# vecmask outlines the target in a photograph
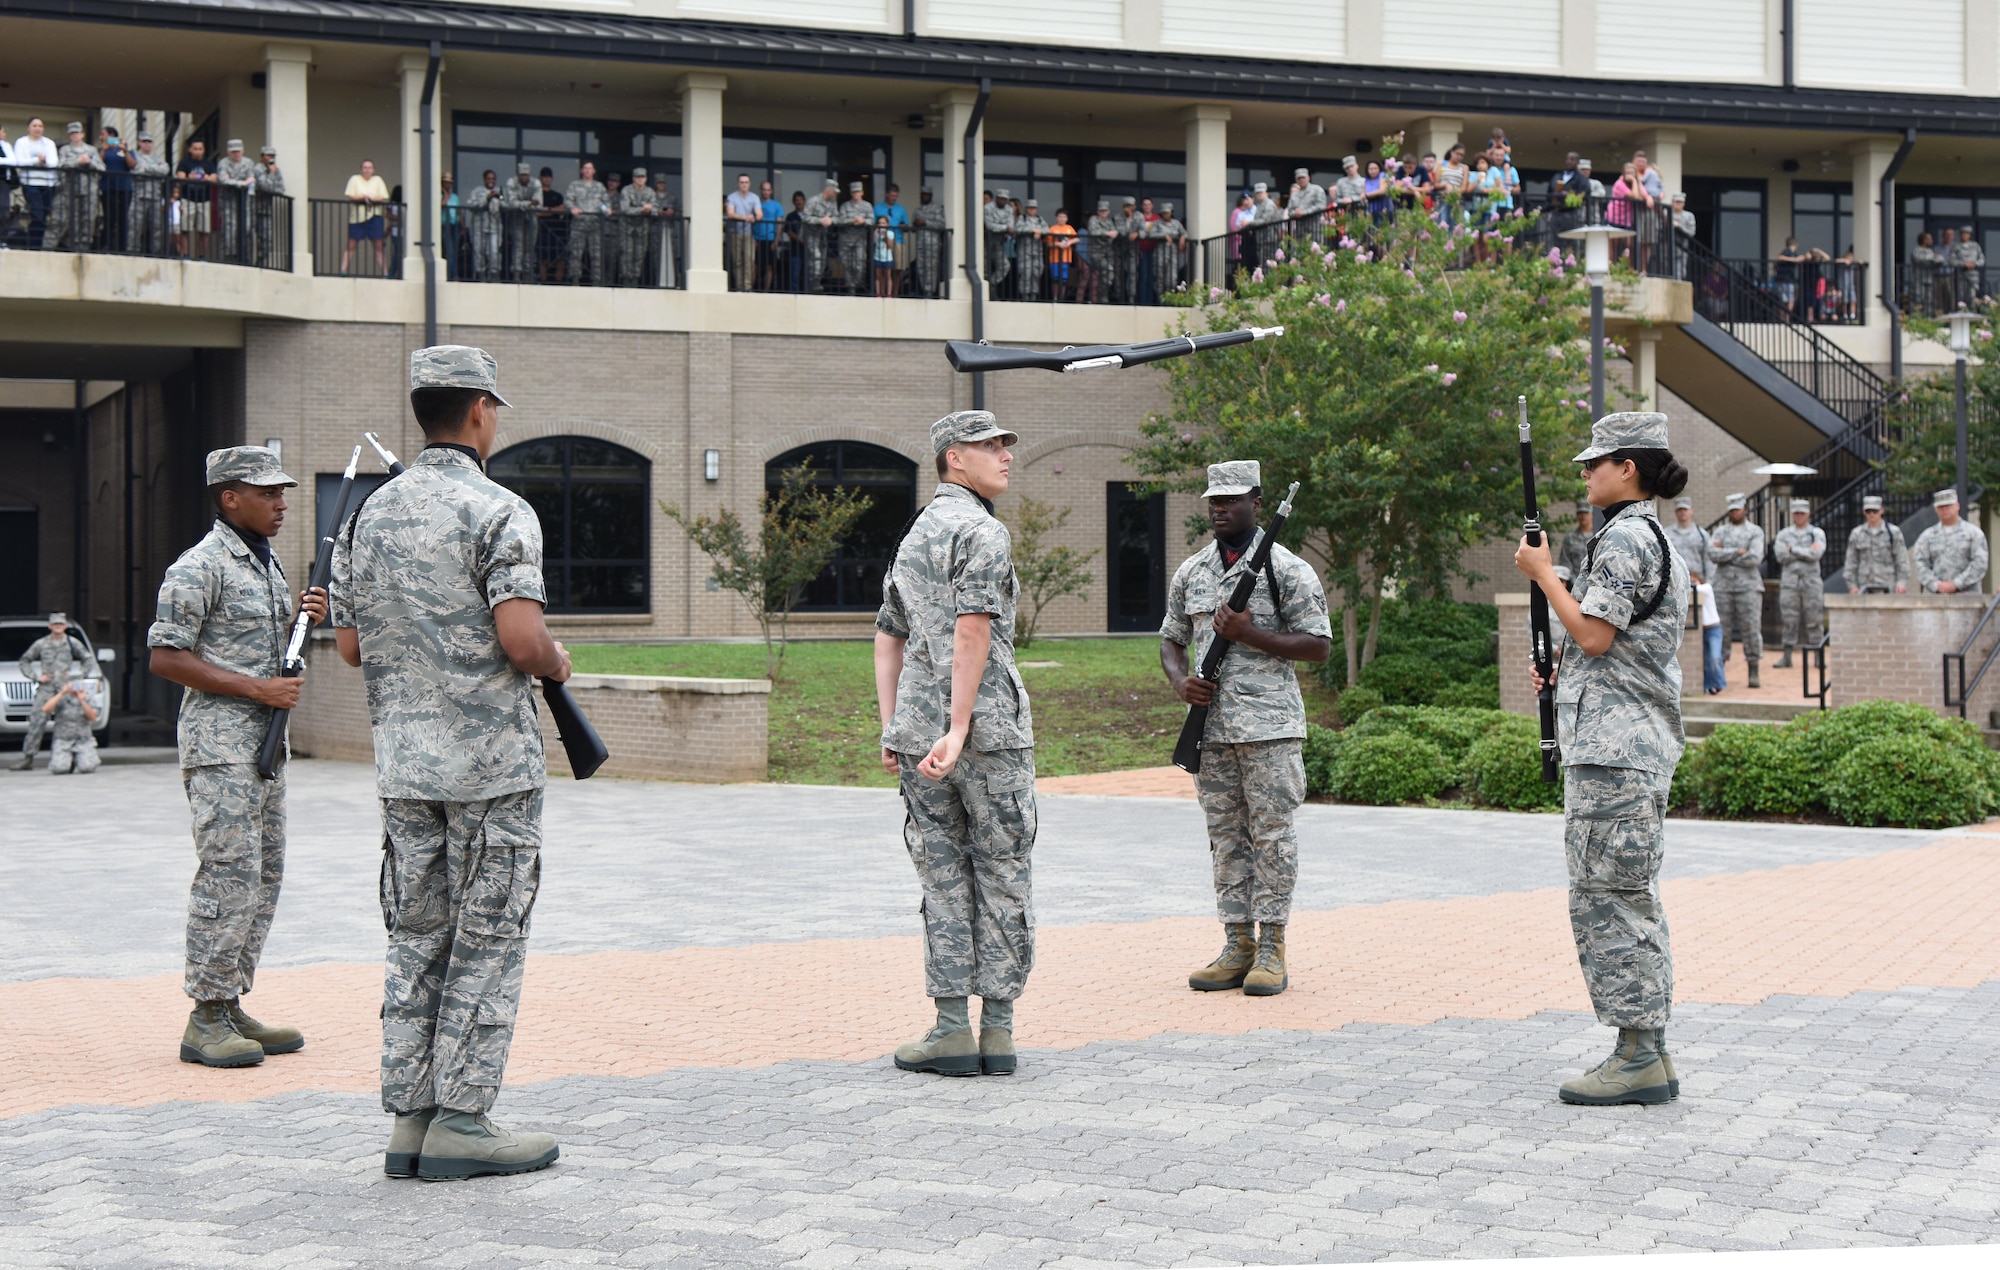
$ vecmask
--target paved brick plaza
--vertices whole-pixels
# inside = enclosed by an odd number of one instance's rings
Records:
[[[1187,992],[1183,977],[1216,947],[1198,809],[1157,773],[1045,796],[1036,870],[1041,962],[1020,1011],[1018,1077],[953,1081],[894,1072],[885,1054],[926,1025],[912,879],[890,791],[565,782],[551,788],[547,856],[517,1047],[497,1117],[560,1135],[564,1159],[544,1174],[439,1186],[384,1178],[374,1089],[382,932],[374,890],[380,840],[366,767],[302,761],[292,773],[293,846],[287,888],[251,1012],[306,1028],[307,1050],[237,1073],[180,1065],[179,938],[192,857],[176,770],[111,766],[93,777],[0,776],[10,829],[0,860],[0,1011],[0,1264],[279,1264],[1164,1265],[2000,1240],[2000,836],[1671,821],[1668,891],[1679,963],[1681,1102],[1662,1108],[1568,1109],[1552,1087],[1608,1046],[1586,1013],[1564,915],[1558,821],[1549,816],[1316,806],[1304,809],[1292,990],[1274,1000]]]

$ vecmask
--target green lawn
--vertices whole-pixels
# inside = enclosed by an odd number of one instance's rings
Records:
[[[1157,661],[1158,641],[1151,639],[1045,640],[1017,654],[1033,705],[1039,774],[1051,777],[1167,765],[1186,709],[1169,691]],[[871,642],[855,641],[793,644],[770,702],[770,778],[779,782],[886,786],[895,783],[876,762],[880,726],[874,694]],[[585,645],[571,649],[576,672],[753,678],[763,675],[762,644],[702,644],[667,646]],[[1333,699],[1308,675],[1303,678],[1309,716],[1316,722],[1331,722]]]

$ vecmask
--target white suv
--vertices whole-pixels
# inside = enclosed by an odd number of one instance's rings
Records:
[[[27,732],[36,683],[20,672],[19,661],[30,645],[49,633],[47,619],[42,617],[0,617],[0,733],[23,734]],[[90,701],[98,714],[92,730],[102,733],[110,722],[109,685],[102,672],[90,681]],[[115,660],[115,650],[95,650],[86,634],[72,625],[67,633],[101,664]]]

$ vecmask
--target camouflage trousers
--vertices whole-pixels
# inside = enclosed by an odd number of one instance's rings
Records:
[[[1032,749],[982,752],[966,749],[945,781],[932,781],[917,771],[918,756],[902,755],[900,789],[906,807],[905,840],[921,885],[925,936],[926,994],[934,998],[977,996],[999,1000],[1018,999],[1034,964],[1034,923],[1031,889],[1031,855],[1038,828]]]
[[[66,740],[59,734],[52,744],[49,770],[51,774],[67,774],[72,772],[83,774],[94,772],[101,766],[101,759],[94,737],[87,734],[82,740]]]
[[[584,284],[584,261],[588,259],[590,284],[605,285],[602,226],[598,218],[589,216],[574,217],[571,224],[567,252],[568,269],[567,282],[572,285]]]
[[[543,790],[535,789],[468,803],[383,798],[384,849],[379,895],[388,936],[384,993],[381,1083],[384,1109],[400,1115],[434,1107],[483,1114],[496,1100],[515,1029],[530,920],[539,885]]]
[[[23,736],[22,750],[23,756],[31,756],[38,751],[44,733],[50,725],[50,715],[43,710],[43,706],[56,695],[60,685],[54,683],[44,684],[37,683],[32,700],[27,723],[27,731]]]
[[[1288,921],[1297,870],[1297,845],[1293,816],[1307,794],[1301,740],[1295,738],[1236,744],[1203,744],[1196,787],[1207,822],[1219,919],[1224,923],[1268,922],[1282,924]]]
[[[1671,1011],[1673,967],[1667,919],[1657,886],[1664,853],[1664,815],[1670,777],[1629,768],[1577,765],[1565,767],[1565,838],[1572,930],[1585,982],[1600,1023],[1621,1028],[1659,1028],[1667,1025]]]
[[[1759,661],[1762,651],[1763,591],[1760,584],[1759,589],[1742,591],[1724,591],[1718,588],[1714,594],[1724,633],[1724,653],[1726,658],[1729,643],[1736,640],[1742,643],[1746,661]]]
[[[1788,577],[1780,584],[1779,607],[1782,630],[1782,644],[1787,648],[1816,646],[1823,635],[1825,622],[1824,590],[1816,570],[1809,579],[1802,579],[1796,583]]]
[[[198,865],[191,889],[186,939],[185,994],[196,1002],[226,1000],[249,992],[278,901],[283,876],[286,841],[286,777],[282,768],[274,781],[262,780],[253,763],[229,763],[183,769],[183,781],[190,808]]]

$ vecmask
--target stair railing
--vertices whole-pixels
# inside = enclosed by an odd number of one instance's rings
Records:
[[[2000,594],[1997,594],[1986,606],[1973,629],[1957,652],[1943,653],[1944,701],[1946,708],[1956,708],[1961,719],[1967,718],[1967,701],[2000,655],[2000,640],[1987,654],[1968,682],[1965,672],[1966,658],[2000,605]],[[1956,691],[1954,695],[1954,670],[1956,674]]]

